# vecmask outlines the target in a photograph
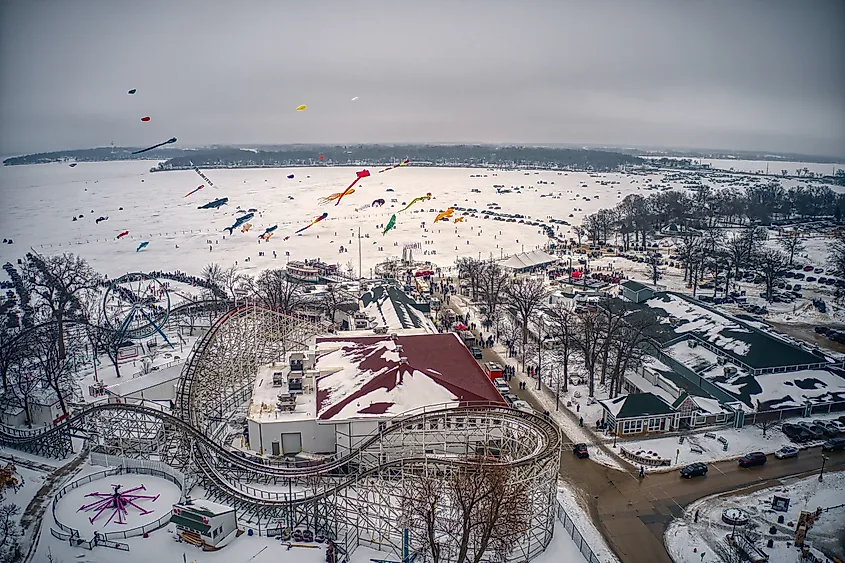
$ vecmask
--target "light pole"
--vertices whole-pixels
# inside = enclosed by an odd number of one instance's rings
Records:
[[[544,322],[541,316],[539,320],[538,341],[538,355],[537,378],[537,390],[541,392],[541,377],[542,357],[543,343],[542,338],[542,334],[543,326]]]
[[[822,463],[820,473],[818,479],[819,483],[823,481],[823,475],[826,461],[828,460],[828,456],[822,454]]]

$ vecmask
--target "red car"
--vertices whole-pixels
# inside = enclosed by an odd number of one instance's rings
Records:
[[[753,452],[739,458],[738,462],[740,466],[745,468],[760,465],[764,465],[767,460],[765,453],[761,452]]]

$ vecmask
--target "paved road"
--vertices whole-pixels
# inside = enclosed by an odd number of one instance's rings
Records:
[[[680,478],[677,471],[650,474],[641,480],[633,467],[626,463],[630,470],[622,471],[587,460],[577,459],[570,451],[564,450],[560,466],[560,478],[569,484],[586,502],[592,519],[622,563],[673,563],[663,543],[663,537],[668,524],[676,517],[682,516],[686,506],[703,497],[747,487],[763,488],[780,484],[780,478],[818,472],[822,461],[820,447],[802,451],[797,459],[779,460],[770,455],[766,466],[746,469],[740,468],[736,461],[710,463],[708,476],[688,480]],[[828,454],[825,470],[845,470],[845,451]],[[540,412],[544,410],[529,391],[519,391],[516,377],[511,383],[511,391]],[[485,348],[483,352],[483,361],[506,363],[493,349]],[[602,444],[603,449],[618,458],[617,454]],[[565,414],[575,420],[571,412],[564,409]],[[564,442],[574,442],[568,436]]]
[[[817,474],[821,466],[821,449],[817,447],[802,451],[798,459],[778,460],[771,456],[766,466],[746,469],[740,468],[735,460],[709,464],[708,476],[689,480],[680,478],[677,471],[650,474],[640,481],[634,468],[629,471],[620,471],[591,461],[575,458],[570,451],[564,450],[560,467],[560,477],[583,495],[592,518],[612,549],[623,563],[673,563],[663,543],[664,533],[671,520],[682,515],[686,506],[703,497],[747,487],[762,488],[779,484],[781,478],[813,472]],[[825,470],[845,470],[845,451],[829,454]],[[511,391],[542,412],[542,408],[528,391],[520,391],[514,379]],[[501,357],[491,349],[483,349],[484,361],[502,361]],[[568,411],[562,411],[570,417],[575,417]]]

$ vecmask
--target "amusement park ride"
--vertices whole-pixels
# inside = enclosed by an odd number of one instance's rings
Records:
[[[122,342],[127,339],[136,340],[146,338],[157,333],[173,348],[163,329],[170,315],[171,303],[167,286],[155,277],[142,273],[131,273],[112,280],[104,297],[103,308],[106,324],[115,334],[116,342]]]
[[[128,507],[131,506],[140,511],[140,515],[145,515],[153,512],[138,505],[135,501],[146,500],[156,501],[160,495],[145,495],[137,494],[136,491],[146,491],[144,484],[121,492],[121,484],[112,484],[113,492],[93,492],[84,496],[89,497],[98,497],[97,501],[82,506],[76,511],[97,511],[88,521],[92,524],[111,509],[111,514],[105,523],[107,526],[114,518],[117,524],[127,524],[125,518],[128,514]]]

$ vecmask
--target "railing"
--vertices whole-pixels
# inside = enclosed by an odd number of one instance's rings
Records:
[[[558,500],[557,513],[557,519],[563,524],[564,528],[570,536],[582,555],[588,563],[600,563],[600,561],[584,538],[582,534],[577,528],[575,524],[567,514],[562,504]]]

